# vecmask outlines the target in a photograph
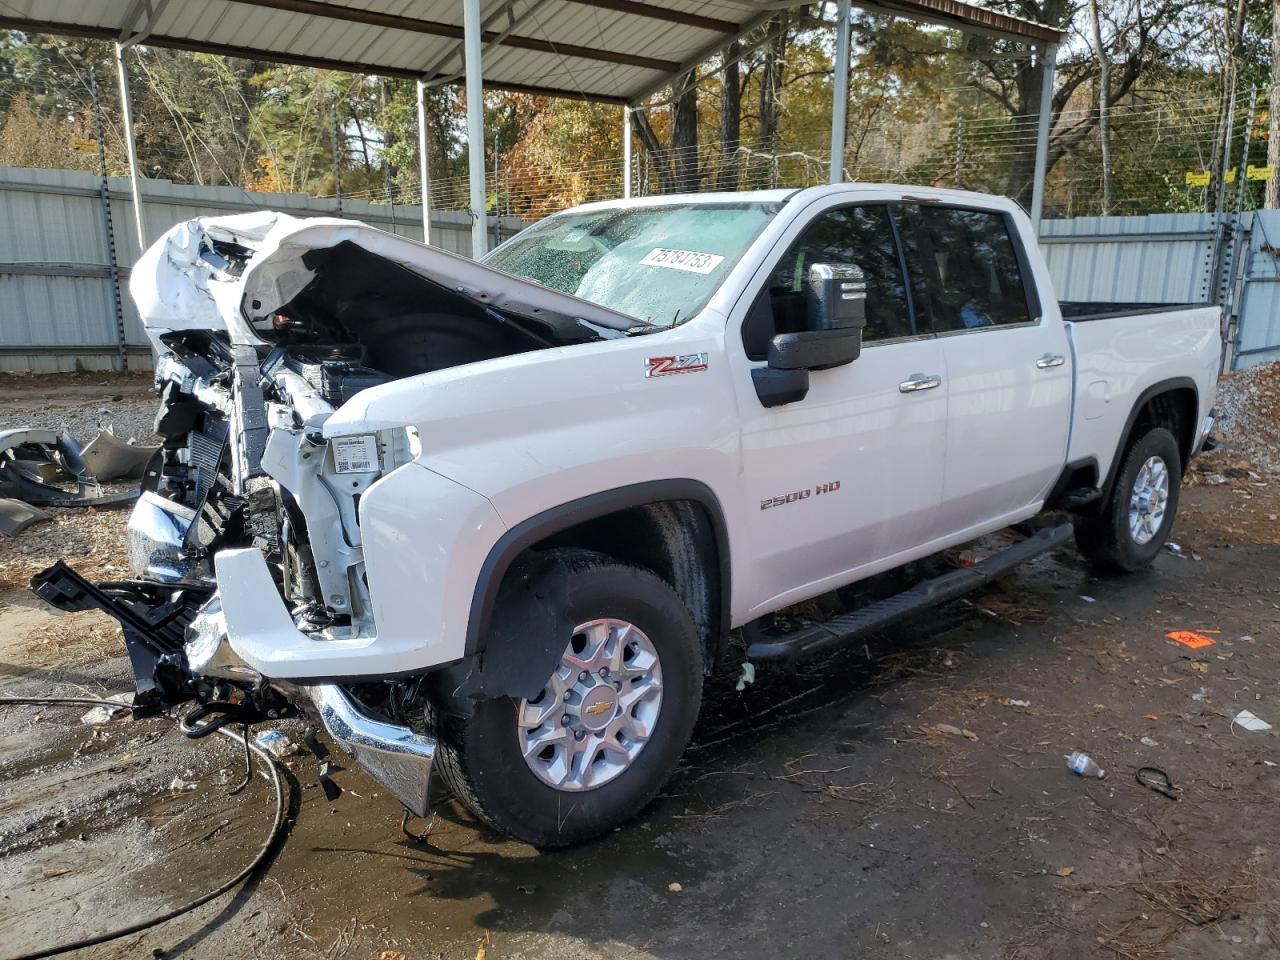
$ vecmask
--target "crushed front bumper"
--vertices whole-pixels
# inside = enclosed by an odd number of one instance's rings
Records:
[[[101,610],[120,624],[137,687],[133,705],[134,717],[153,715],[172,705],[200,699],[205,716],[214,708],[236,708],[235,721],[248,723],[280,716],[265,707],[265,693],[293,703],[300,712],[321,722],[333,741],[390,790],[413,815],[427,815],[429,779],[437,742],[431,737],[369,715],[347,691],[334,682],[300,686],[290,683],[274,684],[238,656],[229,638],[253,636],[255,642],[289,641],[316,644],[297,629],[274,588],[258,550],[231,551],[230,568],[270,592],[229,590],[225,609],[211,586],[162,584],[138,580],[92,584],[61,560],[35,576],[30,584],[35,594],[61,611]],[[210,686],[237,686],[241,694],[230,702],[208,703]],[[194,737],[217,728],[219,720],[185,731]],[[220,553],[217,566],[222,581],[224,555]],[[258,578],[252,556],[264,567]]]

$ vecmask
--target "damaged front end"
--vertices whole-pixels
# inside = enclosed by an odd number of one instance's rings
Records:
[[[422,454],[414,426],[374,427],[355,435],[326,436],[325,423],[357,394],[409,377],[531,351],[624,336],[637,321],[449,254],[348,221],[300,221],[277,214],[197,220],[176,227],[143,255],[130,278],[131,291],[159,355],[154,378],[162,402],[154,425],[163,445],[144,471],[142,490],[128,523],[128,556],[135,580],[92,584],[60,562],[33,579],[35,593],[61,610],[100,610],[120,622],[136,682],[135,714],[191,703],[181,728],[188,736],[201,737],[229,723],[248,724],[301,715],[320,725],[418,816],[426,812],[428,778],[435,745],[422,692],[424,672],[442,663],[422,656],[420,638],[380,638],[366,573],[361,516],[375,486],[385,486],[384,502],[397,498],[396,475],[430,483],[448,482],[413,462]]]
[[[285,633],[311,643],[354,638],[372,632],[356,511],[359,493],[387,467],[391,469],[410,452],[404,442],[371,448],[372,462],[339,462],[318,429],[334,408],[306,378],[307,364],[279,348],[233,347],[217,334],[186,331],[162,335],[167,351],[157,363],[156,382],[163,401],[154,426],[164,443],[146,473],[127,528],[127,554],[137,579],[93,584],[61,561],[32,579],[34,593],[61,610],[100,610],[119,622],[135,680],[134,714],[140,717],[189,703],[180,727],[188,737],[203,737],[228,724],[247,725],[301,715],[319,726],[390,789],[416,816],[426,814],[428,778],[436,743],[425,730],[388,722],[359,699],[385,700],[378,683],[299,682],[266,676],[235,649],[232,635],[254,635],[260,643]]]

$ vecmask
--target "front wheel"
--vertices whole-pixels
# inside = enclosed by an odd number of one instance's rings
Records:
[[[703,666],[699,633],[686,607],[667,584],[650,572],[590,551],[561,551],[569,573],[568,612],[575,627],[558,664],[539,695],[531,700],[499,699],[481,701],[470,718],[450,721],[441,732],[440,770],[457,797],[489,826],[539,847],[566,846],[592,838],[631,818],[650,802],[671,775],[690,737],[700,704]]]
[[[1148,431],[1131,444],[1117,473],[1110,497],[1101,514],[1095,517],[1077,517],[1074,522],[1077,545],[1086,558],[1099,572],[1112,573],[1136,572],[1151,563],[1169,537],[1177,507],[1181,475],[1181,462],[1177,441],[1168,429],[1157,427]]]

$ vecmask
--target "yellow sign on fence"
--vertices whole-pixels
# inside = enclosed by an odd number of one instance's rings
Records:
[[[1274,165],[1258,166],[1250,164],[1245,171],[1247,180],[1262,181],[1270,179],[1274,172]],[[1194,172],[1188,171],[1185,175],[1186,186],[1201,187],[1207,187],[1210,182],[1210,173],[1206,171]],[[1225,172],[1224,181],[1229,184],[1235,183],[1237,178],[1237,169],[1232,169]]]

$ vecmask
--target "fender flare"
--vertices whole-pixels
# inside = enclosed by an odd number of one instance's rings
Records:
[[[718,551],[720,590],[720,636],[728,635],[730,621],[731,569],[727,526],[719,499],[705,483],[691,479],[666,479],[639,483],[603,491],[561,504],[526,519],[508,530],[490,550],[478,574],[471,605],[463,655],[473,655],[484,648],[483,638],[488,634],[499,589],[513,561],[532,545],[578,524],[622,510],[659,502],[685,500],[697,503],[705,509],[712,525]]]
[[[1125,451],[1129,444],[1138,415],[1151,399],[1161,394],[1181,389],[1190,389],[1195,399],[1194,417],[1199,418],[1199,391],[1196,383],[1191,377],[1176,377],[1160,381],[1149,386],[1140,393],[1129,413],[1117,447],[1104,482],[1101,487],[1104,494],[1099,503],[1108,502]],[[1198,425],[1193,422],[1192,441],[1193,445]],[[1187,461],[1194,451],[1188,450],[1182,452]]]

